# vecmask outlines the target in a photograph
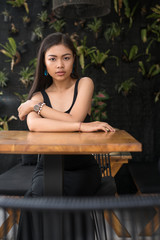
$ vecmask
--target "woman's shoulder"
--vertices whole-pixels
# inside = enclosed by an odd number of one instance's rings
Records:
[[[79,83],[82,84],[89,84],[94,85],[93,80],[89,77],[83,77],[79,79]]]
[[[41,92],[39,91],[37,92],[35,92],[32,97],[31,99],[34,100],[43,100],[43,97]]]

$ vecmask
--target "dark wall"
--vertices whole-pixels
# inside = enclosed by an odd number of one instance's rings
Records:
[[[116,61],[111,58],[104,63],[108,74],[104,74],[101,69],[91,66],[86,69],[85,75],[92,77],[95,83],[95,91],[101,90],[105,89],[111,98],[107,102],[107,113],[108,117],[107,121],[116,128],[124,129],[130,133],[143,144],[143,152],[132,154],[137,160],[150,161],[157,160],[160,156],[160,129],[159,125],[160,121],[160,100],[155,103],[154,98],[154,93],[160,90],[160,74],[152,79],[144,78],[138,70],[138,60],[146,60],[146,56],[142,56],[138,59],[131,63],[122,61],[123,49],[129,50],[135,43],[139,48],[139,53],[144,53],[147,45],[143,43],[140,36],[140,30],[142,26],[146,25],[146,15],[141,14],[142,7],[146,7],[147,14],[151,13],[150,8],[158,4],[158,0],[148,2],[144,1],[140,1],[134,16],[133,26],[129,30],[128,25],[128,20],[124,18],[123,23],[124,31],[121,37],[108,43],[105,39],[103,34],[109,23],[118,22],[119,18],[113,7],[110,14],[106,16],[102,17],[103,23],[103,28],[101,34],[97,40],[94,39],[93,33],[86,28],[87,23],[94,19],[87,19],[84,26],[80,30],[74,25],[75,19],[64,19],[66,23],[64,31],[70,34],[77,32],[80,39],[87,35],[87,46],[96,46],[101,51],[105,51],[110,48],[110,55],[119,57],[119,66],[116,66]],[[17,116],[17,111],[20,101],[14,94],[16,92],[23,94],[29,92],[29,87],[25,88],[23,84],[19,80],[19,73],[22,67],[26,67],[31,59],[35,58],[40,42],[35,43],[31,42],[31,32],[36,25],[41,23],[37,19],[37,14],[43,10],[47,9],[49,15],[51,15],[51,2],[50,0],[46,8],[42,7],[41,1],[36,0],[32,1],[28,1],[29,9],[29,15],[31,19],[31,23],[26,29],[23,25],[22,16],[26,15],[24,8],[14,8],[5,1],[1,1],[0,6],[1,11],[7,8],[12,17],[11,23],[3,23],[3,15],[0,15],[0,43],[4,44],[10,35],[8,31],[12,21],[19,30],[19,35],[13,36],[17,43],[23,40],[27,41],[27,52],[21,55],[21,62],[15,66],[12,73],[10,69],[10,63],[6,62],[7,58],[0,52],[0,72],[5,67],[9,74],[9,81],[6,87],[0,89],[4,93],[0,98],[0,117],[9,116],[13,115]],[[130,93],[126,96],[117,93],[115,89],[115,85],[126,80],[131,77],[134,77],[134,81],[136,85]],[[150,64],[156,63],[160,63],[159,50],[159,43],[155,43],[151,48],[152,58]],[[9,124],[9,129],[24,129],[24,124],[18,120],[12,120]],[[44,37],[54,31],[47,25],[44,29]],[[129,1],[131,7],[135,5],[135,1]]]

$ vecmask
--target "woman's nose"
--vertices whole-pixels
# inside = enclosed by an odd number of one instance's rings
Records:
[[[63,65],[63,61],[62,60],[58,60],[57,63],[57,67],[59,68],[61,68],[65,65]]]

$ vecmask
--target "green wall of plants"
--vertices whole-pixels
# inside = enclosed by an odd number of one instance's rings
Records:
[[[71,34],[79,56],[79,71],[81,76],[86,75],[91,77],[95,84],[95,93],[93,101],[93,112],[94,119],[98,119],[105,120],[117,128],[124,129],[130,133],[143,144],[143,152],[132,154],[136,160],[149,161],[158,160],[160,157],[160,129],[159,125],[160,121],[160,27],[160,5],[158,0],[150,1],[139,0],[135,1],[128,0],[118,1],[112,1],[111,13],[106,16],[96,18],[78,19],[63,18],[63,16],[56,18],[52,12],[52,5],[51,1],[46,1],[46,5],[41,1],[36,0],[32,1],[26,0],[24,5],[17,7],[10,3],[11,1],[1,1],[0,4],[0,52],[0,128],[19,129],[24,129],[26,125],[18,120],[17,112],[17,108],[21,102],[25,100],[33,79],[37,52],[41,40],[50,33],[60,31]],[[12,51],[7,55],[6,51],[12,46]],[[8,22],[3,17],[8,15],[9,17]]]

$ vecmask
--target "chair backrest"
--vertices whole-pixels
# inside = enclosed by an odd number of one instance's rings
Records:
[[[0,206],[2,211],[6,211],[6,209],[10,209],[13,213],[11,218],[13,222],[13,235],[12,240],[16,240],[16,231],[17,213],[17,209],[29,212],[38,216],[37,214],[43,214],[48,218],[47,232],[49,235],[51,229],[55,230],[55,234],[59,234],[56,230],[60,227],[62,227],[64,231],[60,231],[65,235],[63,239],[76,240],[80,239],[93,240],[92,230],[93,230],[90,214],[91,211],[96,211],[100,227],[102,226],[101,213],[103,210],[106,217],[105,223],[107,227],[107,238],[98,238],[101,240],[107,239],[111,240],[120,239],[126,240],[130,239],[135,240],[139,239],[148,240],[148,239],[152,240],[160,239],[159,226],[159,221],[157,230],[149,236],[143,231],[146,224],[147,224],[151,217],[155,215],[155,209],[157,209],[157,220],[160,219],[160,195],[140,196],[126,195],[128,196],[119,196],[118,198],[112,197],[93,197],[87,198],[73,197],[61,198],[63,197],[41,198],[14,198],[0,197]],[[114,226],[110,223],[117,224],[115,217],[115,213],[121,223],[119,226],[119,233],[123,237],[118,237],[114,230]],[[60,226],[61,222],[56,220],[63,215],[63,213],[64,221]],[[86,238],[82,237],[84,226],[86,226]],[[151,234],[155,226],[156,222],[154,222],[150,229]],[[71,233],[75,230],[73,237],[69,238],[69,233]],[[6,214],[3,212],[2,218],[4,215],[4,223],[7,224],[5,220]],[[55,238],[50,237],[44,239],[60,239],[56,236]],[[127,230],[128,233],[125,237],[124,226]],[[6,225],[4,228],[4,233],[8,230]],[[50,221],[51,214],[53,221]],[[81,215],[83,220],[81,222]]]
[[[111,170],[110,159],[110,155],[108,154],[94,154],[96,160],[99,165],[102,177],[109,176],[111,176]]]
[[[101,171],[102,181],[100,188],[97,190],[96,195],[99,196],[114,196],[116,194],[117,190],[115,181],[114,177],[112,177],[111,173],[110,156],[109,154],[94,154],[94,156],[96,160],[99,165],[100,171]]]

